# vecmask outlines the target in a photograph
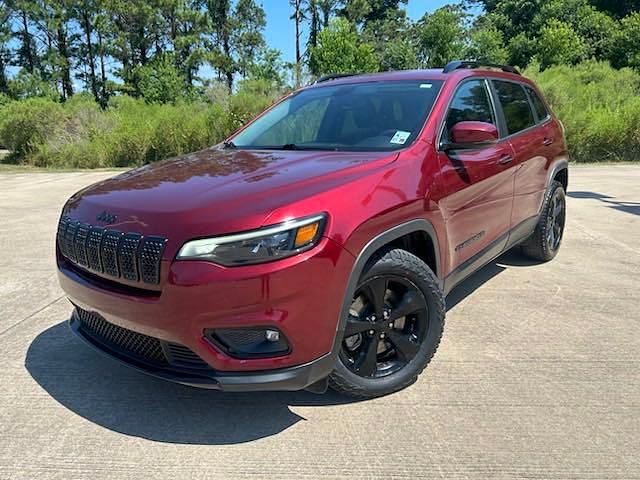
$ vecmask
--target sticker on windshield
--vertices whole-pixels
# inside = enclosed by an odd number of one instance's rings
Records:
[[[428,89],[432,88],[432,84],[430,83],[422,83],[419,88],[424,89]]]
[[[390,143],[394,144],[398,144],[402,145],[406,143],[407,140],[411,134],[411,132],[403,131],[396,131],[395,135],[391,138]]]

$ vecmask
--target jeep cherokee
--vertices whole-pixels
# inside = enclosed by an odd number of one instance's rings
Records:
[[[432,359],[443,333],[446,293],[471,274],[513,246],[540,262],[555,257],[563,236],[568,169],[567,152],[562,125],[552,113],[536,86],[511,67],[456,61],[439,70],[407,71],[368,75],[326,77],[287,96],[221,144],[202,151],[138,168],[81,190],[67,201],[59,221],[56,248],[59,282],[75,307],[70,323],[72,330],[90,345],[144,372],[183,384],[229,391],[309,389],[320,393],[328,387],[361,398],[384,395],[410,385]]]

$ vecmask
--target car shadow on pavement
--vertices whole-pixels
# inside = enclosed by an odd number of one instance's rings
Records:
[[[608,207],[622,212],[640,216],[640,202],[616,201],[613,197],[595,192],[585,191],[574,191],[567,194],[569,197],[577,199],[590,199],[599,200],[607,205]]]
[[[446,303],[447,311],[451,310],[463,300],[473,294],[480,287],[510,267],[526,267],[540,264],[539,262],[528,258],[522,255],[515,249],[511,249],[500,256],[467,278],[453,289],[446,297]]]
[[[81,417],[110,430],[155,441],[169,443],[219,445],[243,443],[277,434],[305,419],[292,411],[290,407],[303,406],[320,406],[346,404],[353,401],[330,391],[323,395],[301,392],[226,393],[178,385],[145,375],[97,353],[74,336],[64,321],[51,327],[35,338],[27,351],[25,367],[37,383],[58,402]]]

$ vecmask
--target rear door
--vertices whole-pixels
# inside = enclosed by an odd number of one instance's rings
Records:
[[[502,117],[508,140],[514,150],[515,180],[515,192],[511,224],[511,228],[517,231],[522,227],[526,230],[529,224],[533,225],[538,214],[545,188],[547,167],[549,160],[547,156],[548,148],[554,141],[551,137],[550,118],[543,105],[538,105],[539,113],[532,99],[532,94],[539,101],[537,95],[529,86],[517,82],[493,79],[492,83],[500,106],[499,113]]]
[[[439,204],[447,225],[449,260],[449,271],[456,269],[454,283],[465,276],[465,271],[472,270],[476,262],[498,254],[505,247],[510,223],[514,189],[514,170],[512,166],[513,154],[509,141],[501,141],[496,144],[471,150],[457,150],[445,152],[440,149],[438,154],[440,165],[443,196]],[[487,80],[475,77],[463,82],[452,97],[441,132],[440,146],[448,142],[450,129],[457,123],[464,121],[482,121],[499,126],[498,118],[494,107]]]

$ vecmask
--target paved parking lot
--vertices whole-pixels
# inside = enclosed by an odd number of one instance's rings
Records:
[[[53,249],[57,217],[64,200],[80,187],[109,175],[105,173],[0,174],[0,455],[0,479],[77,478],[320,478],[574,479],[640,479],[640,168],[627,166],[573,168],[571,178],[568,225],[564,246],[556,262],[533,266],[510,252],[485,268],[449,295],[446,333],[437,356],[418,383],[403,392],[373,401],[351,402],[334,394],[319,396],[303,393],[225,394],[178,386],[143,376],[93,352],[72,336],[65,324],[71,310],[56,282]]]

